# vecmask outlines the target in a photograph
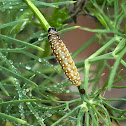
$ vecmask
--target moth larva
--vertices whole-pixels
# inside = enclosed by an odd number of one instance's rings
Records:
[[[69,79],[74,85],[79,86],[81,85],[81,82],[78,71],[77,72],[77,67],[76,67],[74,62],[68,50],[62,40],[61,40],[57,31],[56,28],[52,27],[50,29],[49,27],[48,33],[48,37],[53,53],[56,57],[57,60],[61,66],[64,72]]]

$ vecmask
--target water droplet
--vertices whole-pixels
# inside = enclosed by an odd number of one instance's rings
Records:
[[[24,21],[24,22],[21,26],[20,30],[23,30],[27,22],[28,21]]]
[[[44,34],[45,33],[41,33],[40,36],[43,36]]]
[[[22,94],[19,94],[19,98],[22,98]]]
[[[14,7],[10,6],[9,9],[12,9]]]
[[[41,74],[41,72],[39,71],[36,72],[39,74]]]
[[[29,96],[32,97],[32,94],[30,92]]]
[[[6,10],[4,9],[0,10],[3,12]],[[4,52],[7,53],[9,52]]]
[[[39,41],[43,40],[43,37],[39,37],[38,40]]]
[[[53,115],[48,113],[47,112],[47,116],[50,117]]]
[[[26,90],[24,88],[23,93],[25,96],[26,94]]]
[[[14,63],[10,60],[9,59],[10,64],[12,64]]]
[[[40,62],[42,62],[42,59],[40,58],[37,60]]]
[[[29,89],[26,89],[26,92],[29,92]]]
[[[63,91],[63,89],[61,88],[58,89],[61,91]]]
[[[36,119],[39,119],[38,115],[37,117],[36,115]]]
[[[17,81],[16,77],[15,79],[14,77],[14,81]]]
[[[3,6],[5,3],[7,2],[3,2]]]
[[[21,111],[21,117],[25,118],[24,117],[24,113],[25,112]]]
[[[32,68],[29,66],[24,67],[28,70],[30,70]]]
[[[19,85],[19,83],[17,79],[15,81],[16,86],[17,85]]]
[[[20,9],[20,11],[23,11],[23,9]]]
[[[27,102],[28,106],[30,103],[31,102]]]
[[[42,120],[41,118],[42,122],[44,121],[43,117]]]
[[[70,90],[67,90],[66,93],[70,93]]]

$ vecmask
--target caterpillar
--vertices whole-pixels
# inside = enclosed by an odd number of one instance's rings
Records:
[[[81,85],[81,82],[80,77],[74,62],[68,50],[62,40],[61,40],[59,35],[56,29],[57,28],[51,27],[48,30],[48,37],[53,53],[55,56],[57,60],[61,66],[65,74],[68,78],[74,85],[79,86]]]

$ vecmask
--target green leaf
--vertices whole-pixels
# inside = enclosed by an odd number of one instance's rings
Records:
[[[113,66],[111,71],[110,74],[108,82],[108,87],[106,88],[110,90],[113,85],[114,77],[115,79],[116,72],[118,68],[119,64],[120,63],[122,58],[126,52],[126,47],[120,52],[121,53],[117,55],[116,61]]]
[[[0,112],[0,117],[6,119],[10,120],[10,121],[20,124],[30,125],[25,121],[23,120],[10,115],[6,114]]]
[[[12,28],[10,32],[14,32],[14,34],[16,34],[23,30],[26,26],[28,23],[29,25],[29,22],[31,19],[33,15],[32,11],[31,10],[27,10],[23,11],[23,12],[19,18],[18,17],[17,21],[23,20],[25,21],[19,24],[17,24],[13,27]]]
[[[70,17],[65,7],[61,9],[57,8],[54,9],[51,17],[48,18],[50,19],[48,19],[51,26],[56,27],[56,28],[63,25],[63,23],[67,21]]]
[[[6,40],[6,42],[10,43],[11,42],[15,43],[18,44],[16,43],[23,45],[23,46],[27,46],[41,51],[44,51],[44,49],[42,49],[42,48],[37,46],[23,41],[13,38],[10,37],[5,35],[0,34],[0,38]]]
[[[4,87],[2,83],[0,83],[0,88],[8,97],[9,95],[9,93],[7,91]]]
[[[4,24],[0,25],[0,29],[4,28],[18,24],[23,23],[25,21],[27,21],[27,19],[20,19],[22,20],[14,21]]]
[[[10,70],[2,66],[0,66],[0,71],[1,71],[7,74],[8,75],[18,79],[30,85],[34,85],[32,86],[37,87],[37,84],[30,80],[24,77],[23,76],[13,72]]]

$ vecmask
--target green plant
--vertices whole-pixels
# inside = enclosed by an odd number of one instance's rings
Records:
[[[70,17],[65,7],[66,4],[73,4],[73,1],[65,1],[59,2],[58,0],[54,3],[50,3],[33,0],[34,1],[26,0],[14,0],[16,1],[8,0],[4,1],[0,0],[0,14],[2,18],[0,20],[1,23],[0,28],[0,60],[1,58],[0,67],[0,89],[1,87],[0,96],[0,126],[7,126],[10,121],[10,125],[18,125],[49,126],[62,125],[66,126],[75,125],[79,126],[83,125],[90,126],[88,125],[97,126],[101,125],[112,126],[115,122],[118,126],[120,120],[126,120],[126,110],[118,109],[110,105],[109,101],[126,101],[126,98],[114,99],[106,99],[102,97],[102,93],[107,90],[111,90],[113,88],[126,88],[126,86],[115,86],[114,84],[123,80],[126,76],[120,74],[121,72],[120,64],[122,64],[125,69],[126,63],[123,57],[126,52],[126,31],[125,27],[121,27],[122,24],[126,15],[126,10],[125,8],[126,4],[125,0],[103,0],[105,1],[93,0],[87,1],[86,5],[86,9],[96,17],[98,21],[97,25],[99,29],[91,29],[77,26],[65,28],[65,23]],[[54,56],[50,56],[51,52],[47,38],[47,31],[50,25],[56,27],[59,31],[60,34],[77,28],[92,32],[96,32],[95,36],[87,42],[72,55],[74,58],[87,47],[97,40],[101,43],[102,47],[85,60],[76,63],[77,67],[82,69],[79,71],[84,73],[84,81],[79,89],[86,92],[77,92],[71,91],[66,87],[73,85],[67,80],[61,82],[62,72],[61,67],[52,63]],[[61,101],[57,96],[57,92],[65,97],[65,93],[79,95],[80,98],[68,101]],[[106,66],[110,71],[108,78],[102,87],[99,86],[99,81]],[[93,63],[97,65],[96,69],[91,71],[90,68]],[[107,61],[113,59],[115,64],[112,67]],[[53,7],[52,11],[52,15],[48,15],[47,10]],[[45,12],[40,13],[39,8],[46,8]],[[91,92],[88,94],[89,87],[91,87]],[[90,79],[89,73],[94,75]],[[65,8],[56,8],[62,5]],[[81,13],[86,12],[83,9]],[[107,33],[113,34],[111,36]]]

